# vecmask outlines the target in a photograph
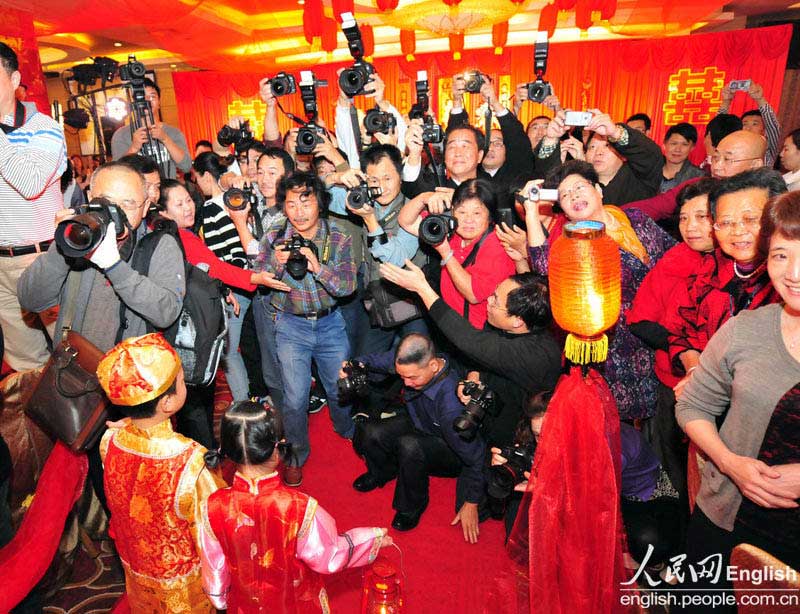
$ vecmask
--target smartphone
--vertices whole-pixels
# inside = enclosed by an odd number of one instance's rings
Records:
[[[735,80],[730,82],[729,87],[730,91],[734,92],[737,91],[745,91],[745,92],[749,91],[751,84],[751,80]]]
[[[512,209],[508,208],[497,208],[497,219],[498,225],[502,224],[506,224],[507,228],[512,228],[514,224],[514,213]]]
[[[565,116],[565,124],[569,126],[587,126],[591,122],[593,115],[587,111],[566,111]]]

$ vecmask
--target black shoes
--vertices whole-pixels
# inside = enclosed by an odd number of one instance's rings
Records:
[[[393,528],[399,531],[407,531],[415,528],[418,524],[423,513],[427,506],[427,504],[417,511],[413,512],[397,512],[391,524]]]
[[[314,414],[319,413],[322,409],[327,403],[327,399],[312,393],[309,397],[309,403],[307,413],[310,414]]]
[[[353,488],[360,492],[369,492],[384,485],[384,483],[378,481],[371,473],[367,472],[356,478],[353,484]]]

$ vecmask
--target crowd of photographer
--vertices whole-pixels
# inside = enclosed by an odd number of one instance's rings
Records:
[[[728,474],[726,486],[743,491],[755,479],[716,465],[720,447],[747,440],[735,453],[758,457],[757,434],[715,437],[690,425],[719,410],[698,407],[712,393],[700,387],[714,371],[700,355],[708,344],[717,355],[726,350],[711,338],[732,316],[782,299],[757,244],[762,211],[789,187],[800,185],[799,131],[786,135],[780,155],[787,176],[764,168],[775,159],[780,132],[773,112],[756,83],[724,88],[722,112],[706,128],[707,161],[699,168],[687,160],[699,134],[688,123],[670,127],[662,148],[649,138],[650,117],[639,113],[620,123],[599,109],[564,110],[545,76],[547,46],[537,42],[532,83],[518,85],[513,109],[505,109],[489,76],[473,70],[453,77],[451,110],[446,131],[431,112],[427,76],[419,74],[415,101],[405,117],[385,97],[382,79],[365,59],[357,25],[346,18],[343,27],[355,63],[339,73],[335,131],[323,125],[317,114],[316,88],[328,85],[304,70],[299,80],[286,72],[260,82],[260,95],[266,106],[264,135],[256,135],[238,118],[220,130],[217,141],[236,152],[227,160],[199,141],[192,162],[176,129],[158,123],[157,97],[147,97],[154,126],[115,136],[115,162],[102,166],[91,178],[89,205],[56,213],[55,242],[36,243],[46,232],[25,237],[42,251],[19,277],[19,306],[36,313],[61,304],[57,327],[67,324],[105,351],[122,339],[172,326],[189,292],[184,258],[230,288],[222,363],[234,401],[257,397],[282,411],[286,438],[296,453],[281,476],[288,486],[299,486],[309,454],[308,417],[325,397],[336,434],[352,441],[367,466],[352,487],[366,493],[396,478],[393,528],[413,530],[427,507],[429,475],[457,477],[455,518],[468,542],[477,542],[480,520],[506,515],[509,531],[527,481],[551,393],[562,371],[560,332],[551,319],[547,282],[549,248],[570,222],[600,221],[621,252],[622,307],[602,370],[617,405],[622,423],[622,507],[631,554],[640,564],[653,544],[648,565],[661,567],[685,545],[689,514],[685,440],[674,415],[677,395],[679,417],[694,443],[709,456],[704,476]],[[191,388],[179,429],[212,448],[209,382]],[[715,495],[704,489],[688,537],[700,540],[714,528],[730,532],[735,497],[727,492],[725,525],[710,511]],[[300,92],[306,118],[286,114],[300,125],[282,136],[277,124],[281,98]],[[770,507],[794,508],[781,517],[796,530],[800,525],[795,504],[765,505],[744,493],[762,508],[748,517],[749,527],[770,522]],[[737,87],[752,97],[759,109],[739,118],[725,113]],[[486,105],[486,133],[470,124],[463,100],[478,95]],[[165,219],[176,226],[170,237],[147,249],[147,268],[131,266]],[[526,100],[544,103],[554,112],[523,125],[516,117]],[[376,106],[361,116],[353,104],[354,96],[372,97]],[[800,498],[796,482],[780,489],[783,499]],[[800,467],[795,445],[785,464]],[[772,533],[760,542],[768,550],[775,544]],[[191,178],[175,179],[175,173],[191,169]],[[786,442],[772,442],[774,450],[786,451]]]

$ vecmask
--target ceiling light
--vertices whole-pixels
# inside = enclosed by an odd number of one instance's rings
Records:
[[[305,0],[297,0],[297,4],[302,6],[303,5],[305,4]]]
[[[173,64],[175,63],[171,64],[170,63],[170,68],[177,68],[177,64]]]
[[[113,43],[114,47],[121,47],[124,45],[120,42],[115,42]]]

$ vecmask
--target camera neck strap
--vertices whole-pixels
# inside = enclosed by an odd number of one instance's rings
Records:
[[[351,103],[349,109],[349,113],[353,131],[354,140],[358,154],[360,155],[362,150],[361,133],[358,118],[358,114],[355,105]]]
[[[479,249],[483,243],[491,233],[493,229],[492,224],[483,234],[474,246],[462,264],[462,268],[466,269],[467,267],[473,265],[476,259]],[[470,303],[466,298],[464,299],[463,318],[468,319],[469,315]]]
[[[483,150],[485,156],[487,154],[490,147],[492,124],[492,111],[491,107],[487,102],[487,107],[484,119],[486,120],[484,125],[485,131],[485,137]]]
[[[4,133],[8,134],[14,131],[20,127],[25,123],[26,114],[24,105],[17,99],[15,107],[14,120],[14,124],[10,126],[6,124],[0,124],[0,128]]]

